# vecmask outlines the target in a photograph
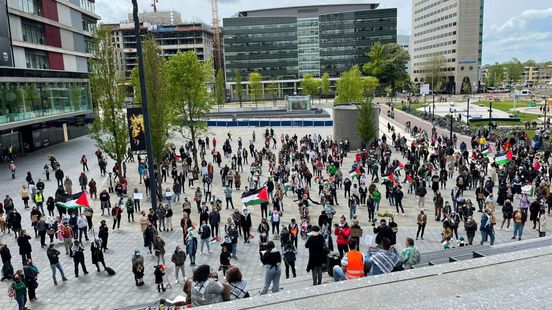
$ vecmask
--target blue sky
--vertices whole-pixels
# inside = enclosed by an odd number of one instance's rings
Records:
[[[552,60],[552,0],[485,0],[483,54],[483,64],[505,61],[515,57],[523,61],[530,59],[538,61]],[[219,0],[219,18],[232,17],[237,11],[283,6],[334,3],[356,3],[379,2],[381,7],[398,7],[398,34],[410,34],[411,22],[411,8],[412,2],[408,0],[386,0],[378,1],[344,0],[323,1],[311,0],[281,0],[277,2],[270,0]],[[184,20],[202,21],[211,24],[211,13],[210,0],[159,0],[158,9],[163,10],[173,9],[180,12]],[[127,19],[127,14],[131,12],[131,0],[96,0],[96,12],[101,15],[103,22],[119,22]],[[140,11],[151,10],[151,0],[138,0]]]

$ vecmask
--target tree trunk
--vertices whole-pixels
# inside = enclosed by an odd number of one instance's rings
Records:
[[[195,128],[192,124],[190,127],[191,137],[193,144],[192,152],[195,166],[198,167],[199,167],[198,163],[197,152],[196,131]]]
[[[161,168],[161,164],[157,164],[156,175],[157,173],[156,184],[156,191],[155,191],[158,198],[157,203],[158,201],[158,204],[162,203],[163,199],[163,197],[162,192],[163,194],[162,185]],[[154,207],[157,209],[157,206]],[[153,195],[153,191],[152,189],[152,193]],[[168,170],[167,173],[169,173]]]

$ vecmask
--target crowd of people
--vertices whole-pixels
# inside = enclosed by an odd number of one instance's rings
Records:
[[[495,143],[489,143],[490,132],[480,132],[471,139],[470,150],[466,144],[407,126],[410,135],[399,135],[390,124],[387,132],[372,143],[352,152],[347,141],[334,141],[317,134],[302,136],[283,134],[277,136],[273,129],[265,129],[259,148],[254,131],[248,145],[228,132],[222,144],[214,137],[190,141],[177,150],[174,146],[167,148],[158,169],[163,188],[151,188],[147,160],[130,152],[122,165],[115,164],[107,174],[108,158],[99,150],[95,152],[101,176],[108,176],[106,187],[98,194],[98,186],[93,178],[88,179],[88,159],[84,154],[79,161],[83,170],[77,178],[80,190],[87,193],[91,200],[99,199],[101,214],[113,217],[110,224],[106,219],[96,222],[99,211],[93,207],[66,209],[62,204],[75,195],[71,176],[65,175],[54,155],[43,168],[47,183],[52,173],[57,183],[55,194],[46,198],[44,194],[45,182],[26,173],[26,184],[20,190],[21,204],[8,195],[0,205],[0,232],[16,238],[23,269],[14,270],[11,254],[16,247],[1,243],[2,279],[10,279],[10,293],[17,301],[21,310],[28,300],[35,301],[39,270],[32,261],[33,250],[27,230],[33,231],[49,260],[54,284],[58,285],[56,273],[60,272],[62,281],[68,280],[58,258],[63,252],[73,258],[75,278],[81,270],[87,276],[85,244],[90,244],[89,257],[99,272],[101,266],[110,274],[115,274],[106,264],[110,231],[119,229],[125,212],[128,223],[134,225],[136,214],[145,250],[136,249],[129,258],[137,287],[145,284],[146,263],[142,251],[155,257],[154,277],[157,290],[161,293],[172,286],[166,271],[173,265],[175,285],[182,282],[188,303],[196,306],[249,297],[249,286],[239,267],[238,246],[258,248],[260,262],[265,266],[264,284],[258,293],[279,292],[283,266],[286,278],[296,277],[298,268],[304,268],[312,274],[313,285],[320,285],[325,270],[337,281],[392,272],[412,267],[420,261],[420,252],[415,246],[414,236],[405,239],[402,246],[397,246],[398,225],[394,218],[405,214],[405,210],[415,210],[416,240],[423,239],[429,216],[442,224],[442,239],[437,241],[445,248],[472,245],[478,229],[481,237],[479,244],[495,244],[495,231],[513,223],[513,238],[522,239],[525,221],[530,220],[540,236],[545,236],[547,216],[551,205],[549,152],[540,150],[542,143],[534,143],[521,133],[513,133],[507,137],[494,137]],[[233,201],[240,193],[243,198],[262,190],[266,190],[268,198],[259,202],[260,221],[255,223],[252,207]],[[136,165],[140,183],[130,191],[127,177],[127,163]],[[300,238],[309,254],[307,266],[296,266]],[[183,235],[180,243],[167,245],[163,235],[176,230]],[[219,257],[219,266],[206,266],[204,257],[216,250]],[[144,208],[144,200],[147,195],[157,195],[159,203],[156,208]],[[496,163],[491,154],[508,153],[506,162]],[[31,227],[22,226],[22,209],[30,217]],[[402,204],[405,194],[416,198],[416,204]],[[193,270],[193,277],[185,278],[186,259]],[[213,186],[221,186],[216,191],[225,197],[214,196]],[[15,179],[15,165],[12,161],[9,168]],[[442,192],[450,190],[450,199],[444,199]],[[502,225],[498,226],[497,213],[502,213]],[[344,163],[344,158],[352,158],[352,164]],[[227,281],[217,281],[220,273]],[[433,209],[425,200],[433,201]],[[200,160],[193,160],[197,151]],[[170,264],[165,260],[170,253]]]

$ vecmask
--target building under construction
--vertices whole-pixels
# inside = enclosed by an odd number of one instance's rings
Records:
[[[195,51],[200,61],[213,60],[214,56],[214,31],[212,27],[203,23],[197,22],[182,22],[178,12],[170,11],[161,12],[148,12],[140,13],[141,31],[143,35],[151,35],[156,41],[161,51],[161,55],[165,57],[170,57],[178,52]],[[120,62],[124,68],[126,77],[129,78],[132,70],[137,63],[135,34],[133,21],[130,20],[116,24],[108,24],[112,29],[114,41],[119,52]]]

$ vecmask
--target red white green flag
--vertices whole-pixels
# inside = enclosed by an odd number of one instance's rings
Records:
[[[68,209],[79,208],[86,208],[90,206],[87,197],[86,192],[80,192],[73,195],[70,195],[66,197],[61,201],[57,202],[57,205]]]
[[[349,174],[351,178],[356,178],[360,177],[361,173],[360,169],[357,169],[355,170]]]
[[[260,189],[243,193],[241,199],[244,204],[248,206],[251,205],[258,205],[269,201],[268,199],[268,195],[267,188],[265,187],[260,188]]]
[[[398,166],[395,168],[395,172],[399,172],[404,170],[404,166],[403,164],[399,162]]]
[[[513,160],[513,156],[511,148],[507,153],[500,153],[495,156],[495,161],[496,165],[504,165],[512,161]]]

